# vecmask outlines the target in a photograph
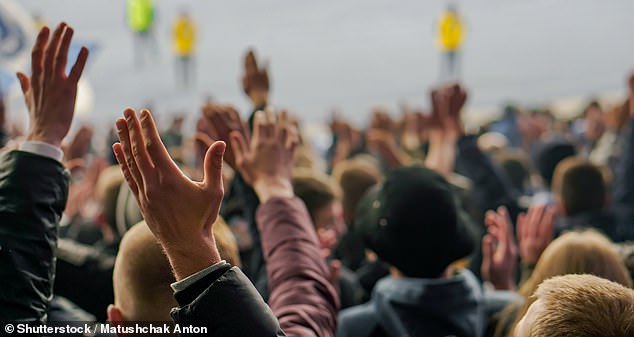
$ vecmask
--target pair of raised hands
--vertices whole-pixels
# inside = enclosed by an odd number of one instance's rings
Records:
[[[506,208],[502,206],[495,211],[488,211],[485,216],[485,222],[488,233],[482,238],[482,249],[483,257],[481,269],[482,278],[492,284],[498,290],[514,290],[516,285],[515,278],[518,256],[523,264],[531,266],[535,265],[542,253],[553,239],[555,208],[542,205],[532,207],[525,213],[519,214],[517,220],[517,240],[516,242],[510,217]]]
[[[296,130],[286,115],[260,111],[256,113],[253,136],[249,137],[248,131],[234,109],[227,106],[208,106],[204,113],[214,131],[213,138],[217,140],[207,148],[203,166],[203,180],[199,182],[193,181],[184,175],[171,158],[161,140],[151,113],[147,110],[142,110],[139,117],[133,109],[125,109],[123,118],[117,119],[116,126],[120,142],[112,146],[127,182],[136,198],[146,222],[165,250],[178,280],[182,279],[220,261],[211,228],[217,217],[224,194],[222,179],[223,158],[228,159],[231,163],[255,189],[262,202],[276,196],[292,197],[291,173],[295,149],[298,143]]]

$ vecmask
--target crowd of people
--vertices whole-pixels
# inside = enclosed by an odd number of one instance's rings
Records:
[[[557,120],[545,109],[526,110],[509,106],[501,119],[467,133],[460,116],[469,95],[464,87],[456,83],[432,89],[428,113],[404,108],[400,119],[380,109],[371,113],[368,127],[360,130],[338,116],[331,121],[332,146],[325,155],[314,153],[299,121],[286,111],[272,109],[269,103],[270,77],[252,50],[246,54],[241,84],[253,107],[246,119],[231,105],[205,101],[191,139],[181,132],[182,119],[161,130],[149,110],[126,109],[114,123],[112,152],[99,153],[90,148],[93,132],[86,126],[70,137],[78,81],[89,56],[84,47],[67,75],[65,71],[73,29],[63,22],[52,32],[43,27],[33,47],[31,74],[17,73],[31,120],[26,136],[17,138],[4,131],[0,175],[0,321],[36,325],[80,322],[109,327],[101,335],[125,334],[129,326],[143,322],[172,322],[180,326],[204,327],[209,336],[517,336],[634,336],[634,111],[634,75],[628,83],[629,99],[611,108],[592,101],[576,120]]]

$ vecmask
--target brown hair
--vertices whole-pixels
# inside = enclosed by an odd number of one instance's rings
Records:
[[[553,179],[553,192],[563,205],[567,215],[574,215],[586,211],[595,211],[600,210],[605,206],[607,189],[605,176],[600,168],[586,160],[575,157],[564,159],[556,168]]]
[[[542,304],[529,331],[529,337],[562,337],[567,336],[590,337],[598,336],[625,337],[634,336],[634,291],[614,282],[591,275],[566,275],[552,278],[545,281],[538,287],[534,296]]]
[[[527,311],[529,307],[535,300],[532,296],[540,283],[547,279],[557,276],[569,274],[592,274],[621,284],[628,287],[632,287],[632,281],[623,262],[614,249],[611,240],[594,230],[586,230],[579,232],[567,232],[552,242],[544,251],[538,261],[532,274],[517,292],[526,300],[515,316],[512,315],[517,310],[517,305],[511,305],[503,310],[502,317],[495,331],[495,336],[505,336],[512,337],[514,328]],[[508,327],[508,322],[515,319],[508,333],[504,331]]]
[[[372,187],[382,181],[382,174],[376,165],[371,161],[359,158],[340,161],[333,169],[332,175],[342,189],[342,203],[345,221],[348,225],[352,224],[356,211],[359,202],[365,193]]]
[[[340,193],[331,178],[323,174],[318,173],[311,170],[301,169],[296,169],[293,173],[292,183],[295,195],[301,199],[304,202],[313,221],[315,221],[315,213],[332,202],[338,199]]]

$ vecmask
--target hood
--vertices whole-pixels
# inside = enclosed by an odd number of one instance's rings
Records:
[[[434,337],[439,336],[477,337],[481,336],[485,324],[483,297],[482,290],[475,276],[468,270],[462,270],[451,278],[443,279],[394,278],[390,277],[379,280],[372,295],[376,313],[381,325],[390,336]]]

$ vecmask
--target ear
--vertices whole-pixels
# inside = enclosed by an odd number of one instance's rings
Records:
[[[107,313],[108,321],[109,322],[113,325],[118,326],[123,326],[125,322],[123,318],[123,316],[120,309],[114,305],[110,304],[107,309]],[[123,334],[119,334],[118,332],[117,336],[122,337],[125,335]]]

